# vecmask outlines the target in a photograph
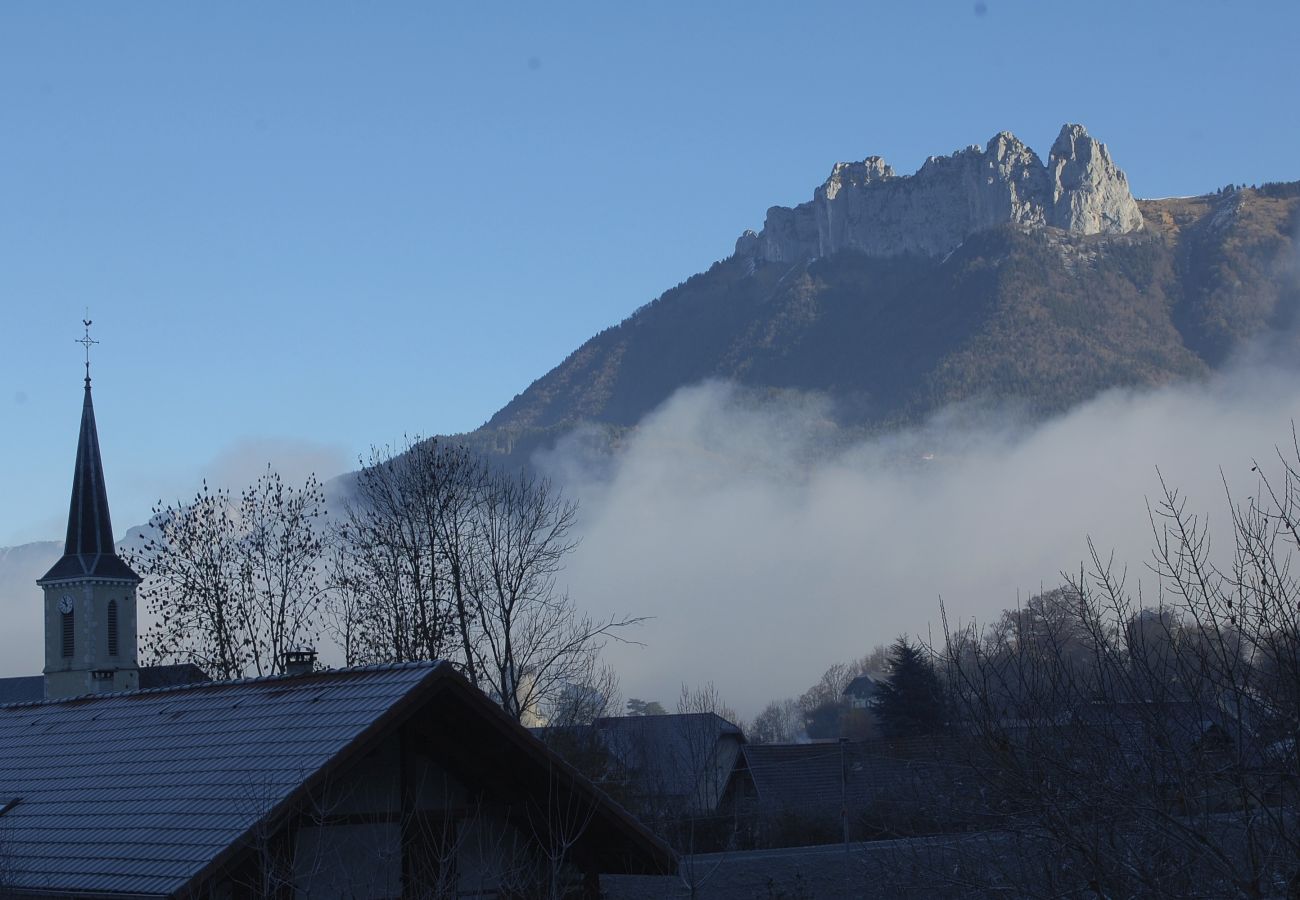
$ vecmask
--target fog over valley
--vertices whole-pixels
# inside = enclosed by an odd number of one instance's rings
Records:
[[[951,619],[985,621],[1043,588],[1053,587],[1086,556],[1088,536],[1130,570],[1130,582],[1154,604],[1158,588],[1145,565],[1152,541],[1145,499],[1160,492],[1157,469],[1188,498],[1189,509],[1211,513],[1211,527],[1228,523],[1223,478],[1239,502],[1258,488],[1252,461],[1275,462],[1274,448],[1291,440],[1290,423],[1300,417],[1296,367],[1254,356],[1203,382],[1143,391],[1112,390],[1058,418],[1031,424],[1011,409],[971,404],[946,409],[919,426],[847,442],[834,425],[830,401],[810,393],[760,397],[721,381],[682,389],[627,436],[617,454],[594,453],[581,430],[535,458],[536,466],[580,502],[579,543],[558,580],[582,610],[649,617],[625,634],[634,644],[609,643],[605,653],[627,696],[672,703],[683,684],[713,683],[741,716],[753,716],[768,700],[799,694],[832,663],[857,658],[902,633],[939,639],[941,597]],[[58,543],[37,543],[0,552],[0,598],[13,626],[0,633],[3,674],[26,674],[40,671],[40,594],[33,582],[61,552]],[[239,490],[270,461],[293,482],[342,458],[328,447],[253,443],[221,453],[208,480]],[[138,523],[117,521],[119,535]]]
[[[1300,416],[1295,367],[1257,362],[1235,366],[1210,381],[1141,392],[1111,391],[1060,418],[1029,426],[1012,412],[970,407],[947,410],[919,427],[871,439],[829,454],[819,450],[828,430],[825,401],[802,396],[757,404],[726,384],[712,383],[680,391],[636,431],[614,467],[585,466],[577,439],[538,461],[582,500],[581,543],[564,573],[571,591],[584,607],[654,617],[631,635],[645,647],[612,644],[607,651],[626,695],[672,701],[682,685],[711,681],[742,716],[752,716],[769,700],[801,693],[832,663],[854,659],[901,634],[940,637],[940,597],[952,619],[988,621],[1004,608],[1059,583],[1062,569],[1076,569],[1087,554],[1087,537],[1129,569],[1130,581],[1154,604],[1158,587],[1146,566],[1152,536],[1145,499],[1160,492],[1158,471],[1188,497],[1189,509],[1207,512],[1226,532],[1227,510],[1221,471],[1238,502],[1257,490],[1252,460],[1276,463],[1275,447],[1291,442],[1290,423]]]

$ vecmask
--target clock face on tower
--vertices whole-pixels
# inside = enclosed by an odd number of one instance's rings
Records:
[[[72,596],[64,595],[60,600],[58,606],[59,611],[64,614],[72,613],[74,604]]]

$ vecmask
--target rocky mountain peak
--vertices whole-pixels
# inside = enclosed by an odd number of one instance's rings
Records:
[[[1084,233],[1121,233],[1141,229],[1142,217],[1129,191],[1126,176],[1113,162],[1105,145],[1091,137],[1081,124],[1065,124],[1051,149],[1048,166],[1052,177],[1053,207],[1050,224],[1072,231]]]
[[[832,200],[843,187],[862,187],[868,184],[896,177],[894,170],[880,156],[872,156],[861,162],[841,162],[835,164],[827,180],[818,190],[817,194]]]
[[[762,232],[746,231],[737,242],[736,255],[760,262],[795,262],[851,248],[877,258],[911,254],[931,256],[945,255],[977,231],[1009,223],[1025,226],[1052,226],[1083,234],[1131,232],[1142,228],[1142,219],[1122,171],[1115,166],[1104,144],[1093,139],[1081,125],[1066,124],[1054,144],[1047,165],[1011,132],[999,132],[983,147],[976,145],[948,156],[930,157],[914,175],[900,176],[877,155],[860,162],[838,163],[810,202],[791,208],[769,208]]]

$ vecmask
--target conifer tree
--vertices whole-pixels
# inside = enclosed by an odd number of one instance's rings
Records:
[[[884,733],[890,737],[906,737],[936,733],[944,723],[944,693],[937,672],[922,648],[912,643],[904,636],[897,639],[891,647],[888,655],[889,673],[878,695],[876,710]]]

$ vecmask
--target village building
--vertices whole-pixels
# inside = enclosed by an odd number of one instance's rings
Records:
[[[602,717],[592,723],[595,733],[626,781],[629,794],[636,799],[637,806],[664,815],[711,816],[728,811],[730,795],[736,790],[735,773],[746,738],[739,727],[714,713],[685,713],[642,716]]]
[[[881,677],[867,673],[854,677],[845,687],[842,695],[852,709],[860,710],[875,709],[879,702],[879,698],[885,682]]]
[[[64,556],[38,582],[44,592],[45,668],[42,675],[0,681],[0,895],[45,897],[386,898],[447,896],[598,897],[601,874],[672,874],[677,858],[661,841],[444,662],[433,661],[311,672],[311,654],[298,661],[298,674],[222,682],[207,682],[194,667],[139,667],[135,591],[140,579],[114,551],[88,368]]]

